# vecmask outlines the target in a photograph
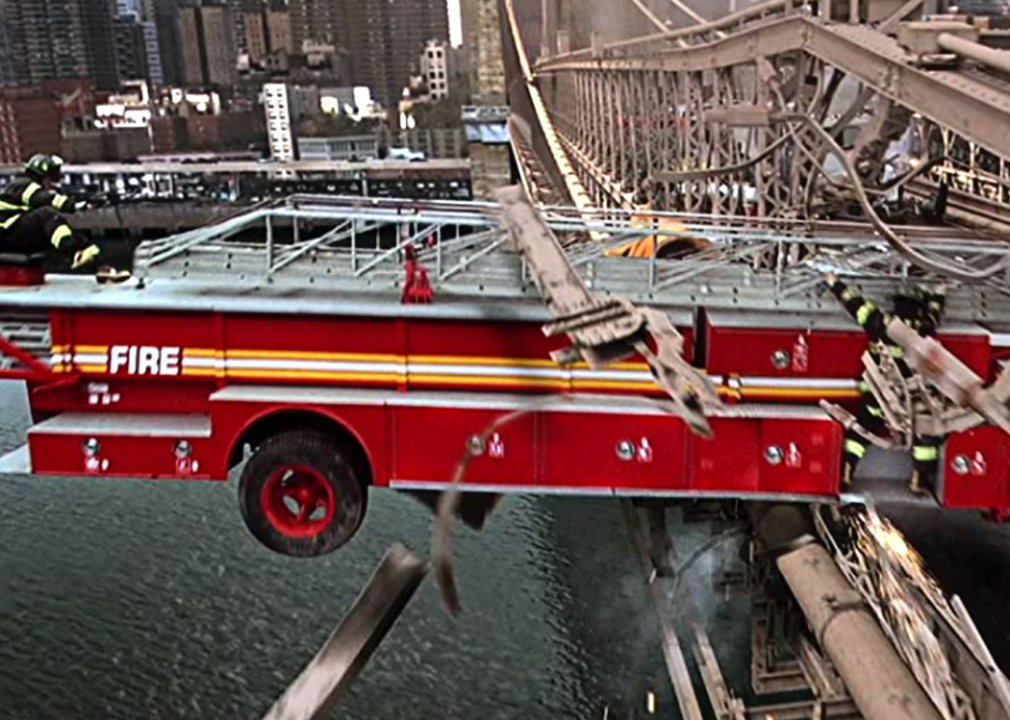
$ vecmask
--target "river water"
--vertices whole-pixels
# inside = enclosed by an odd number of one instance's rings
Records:
[[[364,528],[349,546],[321,560],[288,559],[261,548],[246,531],[238,512],[234,480],[224,484],[5,478],[0,481],[0,719],[45,718],[254,718],[263,712],[322,644],[388,546],[397,541],[426,552],[431,524],[428,511],[412,500],[387,491],[374,492]],[[645,692],[656,688],[660,717],[676,717],[658,642],[616,503],[586,499],[511,498],[483,533],[460,530],[455,553],[465,613],[455,622],[443,613],[433,582],[426,583],[355,686],[340,717],[376,720],[426,718],[601,718],[607,705],[613,718],[645,717]],[[746,602],[707,603],[722,645],[735,647],[726,662],[745,676]],[[23,387],[0,382],[0,451],[22,443],[28,420]]]

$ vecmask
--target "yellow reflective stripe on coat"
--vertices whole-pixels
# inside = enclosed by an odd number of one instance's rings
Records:
[[[33,183],[27,187],[22,196],[22,201],[23,205],[28,206],[32,198],[39,191],[43,189],[38,183]]]
[[[13,204],[5,201],[0,200],[0,211],[15,211],[19,212],[25,209],[22,206]]]
[[[878,406],[869,406],[866,408],[869,413],[875,417],[882,418],[885,416],[884,412],[882,408]]]
[[[867,446],[854,439],[846,439],[843,444],[843,449],[844,453],[854,456],[858,459],[862,459],[865,455],[867,450]]]
[[[866,302],[857,310],[856,319],[858,324],[862,326],[866,324],[870,316],[876,308],[874,304],[870,302]]]
[[[897,345],[888,345],[887,349],[891,357],[897,359],[903,358],[904,352],[902,347]]]
[[[54,198],[52,204],[55,209],[60,210],[65,206],[69,199],[66,195],[58,194]]]
[[[853,299],[858,295],[857,291],[852,288],[847,288],[841,293],[841,298],[844,303]]]
[[[5,220],[0,223],[0,229],[7,229],[11,227],[16,221],[20,219],[21,214],[16,214]]]
[[[71,228],[67,225],[60,225],[53,233],[51,237],[51,242],[54,247],[59,248],[63,241],[72,236],[73,232]]]
[[[912,453],[914,461],[929,462],[937,460],[939,456],[939,450],[937,447],[929,446],[915,446]]]

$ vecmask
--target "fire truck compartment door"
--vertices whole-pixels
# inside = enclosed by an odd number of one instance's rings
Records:
[[[685,425],[679,418],[665,414],[622,414],[556,410],[540,414],[540,482],[543,486],[591,490],[665,492],[686,490],[684,451]]]
[[[392,422],[392,485],[403,487],[416,483],[447,483],[453,480],[458,466],[468,456],[470,461],[463,478],[463,484],[489,487],[500,486],[528,486],[534,484],[534,461],[535,453],[534,432],[535,418],[533,413],[522,415],[512,422],[485,435],[486,429],[509,411],[461,407],[394,406],[389,409]]]
[[[982,510],[999,509],[1006,501],[1007,486],[1010,481],[1010,439],[999,429],[989,426],[983,426],[964,433],[958,433],[951,436],[946,443],[942,458],[940,497],[943,505],[952,508],[969,508]]]

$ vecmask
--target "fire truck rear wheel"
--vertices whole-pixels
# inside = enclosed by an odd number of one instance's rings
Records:
[[[306,557],[319,556],[337,550],[353,537],[363,521],[367,502],[367,492],[357,477],[346,453],[339,444],[320,432],[293,431],[274,436],[256,449],[243,470],[239,486],[240,507],[244,521],[251,532],[263,545],[281,554]]]

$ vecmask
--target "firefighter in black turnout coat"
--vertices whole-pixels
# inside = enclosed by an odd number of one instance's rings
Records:
[[[14,179],[0,192],[0,253],[27,255],[43,254],[55,250],[75,268],[95,263],[100,254],[99,248],[76,236],[64,216],[75,213],[80,207],[70,198],[55,189],[61,178],[63,162],[58,156],[36,155],[27,163],[21,176]]]
[[[894,310],[893,315],[884,312],[871,301],[864,298],[830,273],[826,280],[832,292],[842,303],[847,311],[863,329],[870,341],[870,354],[877,361],[885,351],[894,359],[903,377],[910,378],[914,373],[903,360],[902,348],[888,337],[886,327],[895,315],[924,337],[934,337],[944,309],[945,301],[944,290],[914,294],[898,294],[893,297]],[[927,492],[927,488],[934,486],[939,458],[939,450],[944,438],[918,436],[913,439],[913,454],[914,468],[909,489],[916,493]],[[884,436],[887,430],[883,411],[864,378],[858,383],[861,396],[857,417],[859,424],[874,435]],[[868,442],[852,429],[845,433],[843,449],[843,483],[851,484],[854,468],[866,454]]]

